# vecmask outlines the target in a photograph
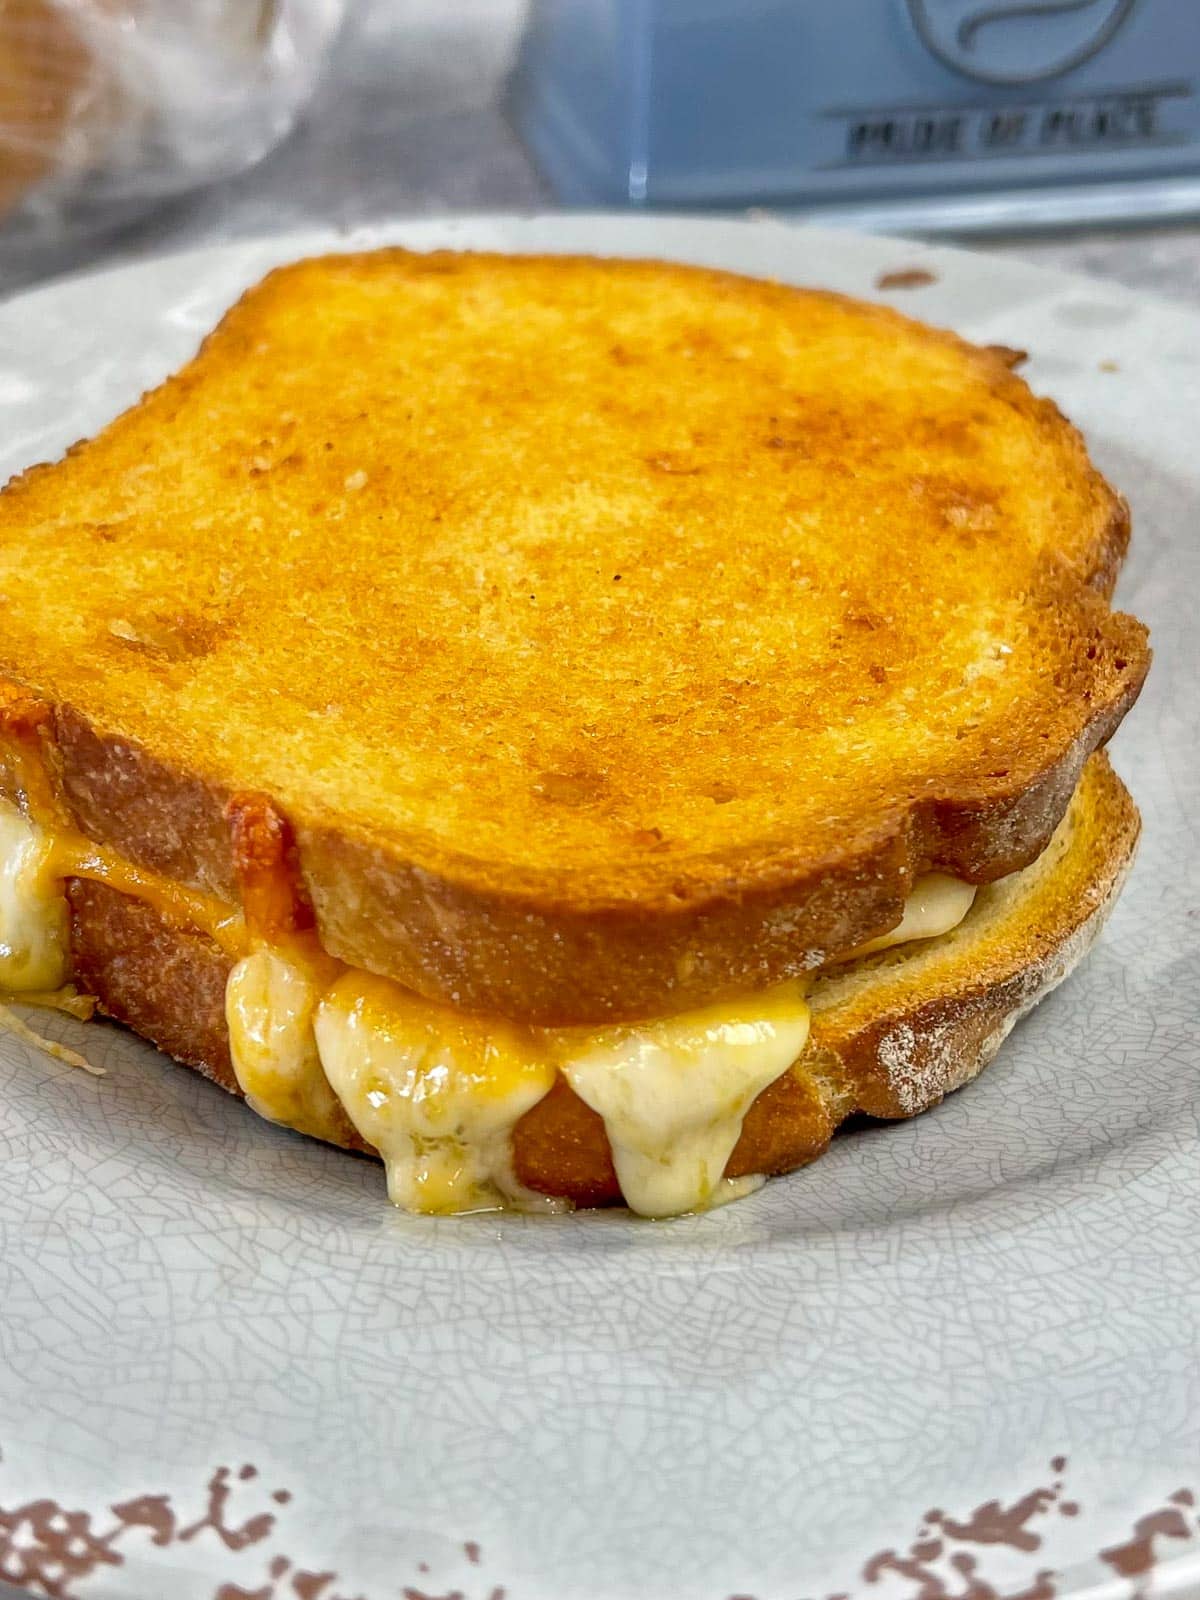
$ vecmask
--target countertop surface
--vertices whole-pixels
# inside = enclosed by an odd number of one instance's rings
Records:
[[[230,239],[326,224],[347,228],[377,219],[468,210],[537,210],[555,205],[501,111],[501,92],[525,12],[522,0],[352,0],[348,17],[315,97],[290,137],[254,169],[170,204],[117,236],[40,260],[35,269],[5,270],[0,283],[10,294],[36,277]],[[962,241],[977,249],[1007,252],[1028,260],[1113,280],[1200,307],[1200,220],[1180,225],[1047,233],[1012,238],[980,237]]]

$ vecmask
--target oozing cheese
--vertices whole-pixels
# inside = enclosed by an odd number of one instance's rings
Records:
[[[347,969],[322,993],[323,978],[307,960],[263,950],[239,961],[228,982],[227,1005],[234,1069],[251,1105],[272,1121],[331,1138],[339,1108],[384,1160],[392,1202],[412,1212],[448,1212],[548,1203],[520,1186],[511,1166],[512,1135],[516,1122],[550,1090],[559,1071],[605,1122],[623,1195],[633,1210],[657,1216],[702,1209],[747,1191],[747,1183],[723,1184],[723,1173],[746,1111],[760,1091],[798,1058],[807,1036],[808,1014],[798,984],[786,984],[746,1001],[637,1025],[594,1030],[542,1030],[462,1013],[421,999],[392,982]]]
[[[384,1158],[391,1200],[410,1211],[442,1212],[549,1203],[521,1188],[512,1169],[512,1133],[519,1119],[549,1091],[559,1073],[604,1122],[623,1195],[632,1209],[656,1217],[711,1207],[755,1187],[758,1179],[724,1180],[723,1173],[751,1103],[801,1055],[807,1039],[810,1016],[798,983],[785,983],[734,1002],[648,1022],[600,1028],[545,1030],[465,1014],[423,1000],[393,983],[347,968],[325,956],[314,938],[287,949],[251,946],[240,913],[212,897],[144,871],[76,835],[49,836],[10,806],[0,804],[0,991],[54,991],[67,980],[70,922],[61,882],[68,876],[94,878],[154,906],[172,925],[200,928],[237,958],[227,983],[226,1012],[234,1070],[250,1105],[264,1117],[320,1138],[342,1139],[348,1121]],[[850,953],[858,955],[946,933],[965,917],[975,889],[943,874],[918,880],[897,928]]]
[[[331,973],[322,984],[317,969],[319,961],[262,946],[236,962],[227,980],[225,1006],[233,1068],[250,1107],[267,1119],[319,1138],[335,1138],[343,1122],[340,1103],[323,1071],[314,1034],[315,1013],[324,988],[333,980]]]
[[[512,1132],[520,1118],[550,1091],[559,1070],[605,1122],[623,1195],[632,1209],[654,1217],[699,1210],[745,1193],[754,1182],[725,1183],[722,1176],[750,1103],[802,1053],[809,1016],[798,985],[789,983],[743,1002],[637,1025],[596,1030],[541,1030],[466,1014],[421,999],[390,981],[344,968],[332,984],[307,957],[263,949],[241,960],[231,972],[226,1002],[234,1067],[249,1104],[268,1119],[322,1137],[334,1136],[340,1110],[385,1162],[390,1199],[408,1211],[441,1213],[518,1206],[544,1208],[549,1202],[520,1186],[512,1167]]]
[[[321,1000],[314,1029],[320,1058],[333,1089],[359,1133],[378,1150],[386,1165],[390,1199],[407,1211],[452,1212],[518,1204],[546,1206],[545,1199],[521,1188],[512,1170],[512,1131],[520,1117],[547,1094],[555,1081],[555,1068],[530,1031],[496,1019],[481,1019],[427,1002],[387,981],[348,971]]]
[[[0,805],[0,990],[12,994],[56,990],[66,982],[68,969],[69,915],[61,878],[56,872],[50,839],[13,808]]]
[[[573,1090],[604,1120],[622,1193],[631,1208],[647,1216],[666,1216],[708,1207],[716,1196],[746,1113],[758,1094],[798,1059],[808,1038],[809,1013],[800,984],[791,982],[728,1004],[632,1026],[608,1028],[567,1043],[567,1035],[559,1035],[560,1068]]]
[[[902,944],[941,936],[955,928],[965,917],[975,898],[976,887],[952,876],[931,872],[916,880],[905,904],[901,921],[893,930],[849,951],[844,959],[852,959]]]

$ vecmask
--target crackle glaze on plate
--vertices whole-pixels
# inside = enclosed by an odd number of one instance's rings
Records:
[[[114,1028],[95,1025],[85,1042],[109,1074],[96,1081],[5,1038],[0,1044],[0,1579],[76,1600],[422,1600],[715,1600],[877,1595],[883,1600],[1200,1593],[1200,854],[1196,612],[1200,590],[1200,319],[1104,285],[956,252],[768,224],[575,217],[457,221],[239,244],[51,286],[0,307],[0,471],[59,453],[180,363],[235,295],[270,265],[314,250],[380,242],[661,255],[879,296],[929,320],[1032,352],[1027,375],[1085,428],[1099,464],[1132,499],[1136,541],[1119,595],[1152,625],[1157,663],[1113,751],[1144,812],[1145,840],[1129,887],[1088,964],[1023,1024],[982,1079],[914,1123],[853,1132],[813,1167],[709,1216],[650,1225],[620,1214],[419,1220],[389,1210],[376,1166],[266,1126],[204,1081]]]

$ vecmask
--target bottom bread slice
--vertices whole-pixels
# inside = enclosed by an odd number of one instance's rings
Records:
[[[917,1115],[972,1078],[991,1060],[1014,1023],[1073,968],[1096,937],[1129,869],[1139,832],[1139,814],[1102,752],[1089,759],[1067,813],[1046,850],[1031,866],[980,890],[965,920],[948,935],[829,967],[815,977],[809,998],[813,1020],[808,1044],[797,1063],[761,1093],[749,1110],[726,1172],[729,1177],[789,1171],[822,1154],[838,1125],[855,1111],[889,1119]],[[171,927],[154,908],[96,882],[74,879],[66,886],[72,915],[72,959],[77,984],[97,997],[101,1009],[236,1095],[240,1091],[230,1058],[224,999],[230,960],[208,937]],[[514,1174],[526,1187],[585,1206],[620,1202],[621,1195],[603,1122],[562,1080],[517,1123],[513,1137]],[[347,1122],[341,1144],[370,1151]]]

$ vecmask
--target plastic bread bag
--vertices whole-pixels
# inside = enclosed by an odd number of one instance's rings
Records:
[[[285,135],[312,88],[344,7],[344,0],[0,0],[0,245],[64,241],[74,233],[126,221],[166,197],[240,170],[254,163]]]

